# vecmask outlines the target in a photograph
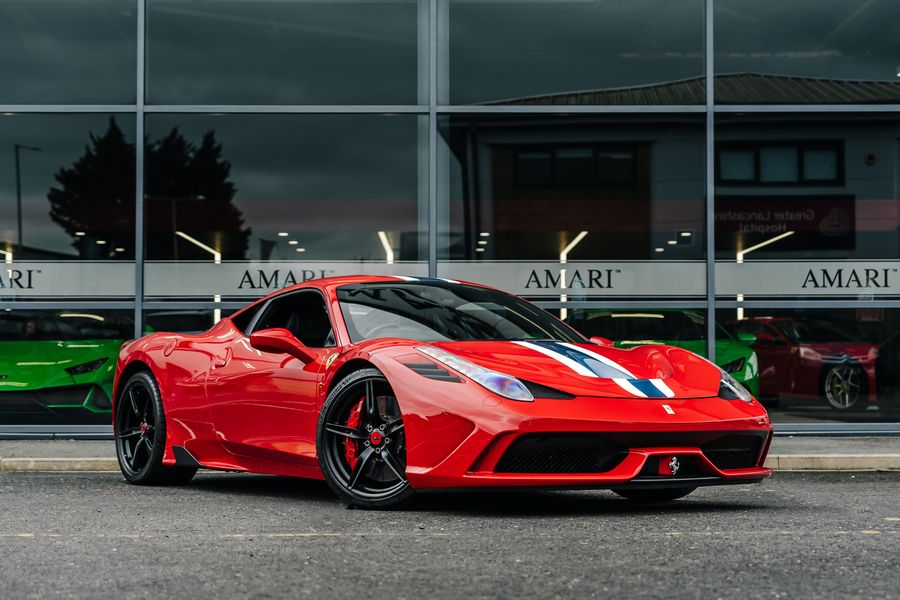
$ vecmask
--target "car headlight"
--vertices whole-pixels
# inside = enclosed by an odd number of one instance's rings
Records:
[[[753,398],[749,391],[729,374],[722,369],[722,376],[718,393],[719,398],[730,400],[741,400],[748,403],[752,402]]]
[[[730,373],[734,373],[738,372],[743,368],[746,360],[742,357],[735,360],[729,362],[725,364],[721,365],[721,369],[725,371]]]
[[[95,371],[107,361],[107,357],[102,358],[77,365],[65,368],[66,372],[73,376],[89,373]]]
[[[474,381],[494,393],[509,399],[526,402],[532,402],[534,398],[530,391],[517,378],[485,368],[465,360],[453,354],[434,347],[416,347],[416,350],[438,361]]]

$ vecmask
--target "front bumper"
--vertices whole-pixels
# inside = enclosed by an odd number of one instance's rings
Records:
[[[525,487],[564,488],[637,488],[682,487],[757,482],[771,475],[771,470],[763,466],[771,439],[771,430],[748,430],[667,432],[663,431],[615,431],[576,433],[568,432],[545,432],[538,435],[551,443],[530,444],[535,457],[532,461],[519,448],[535,438],[535,433],[508,432],[494,439],[470,466],[461,471],[471,446],[479,445],[474,439],[464,444],[445,461],[433,469],[419,471],[407,470],[411,485],[417,488]],[[562,451],[558,444],[568,439],[576,446],[587,440],[596,440],[596,445]],[[666,468],[674,457],[680,466],[675,474]],[[589,470],[577,468],[593,461],[596,465]]]

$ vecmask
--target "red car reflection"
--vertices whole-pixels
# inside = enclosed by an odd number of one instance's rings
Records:
[[[844,331],[827,322],[813,319],[786,317],[755,317],[727,323],[728,328],[735,333],[748,333],[757,337],[753,347],[758,356],[760,375],[760,396],[764,398],[792,397],[797,398],[823,398],[836,410],[860,409],[876,401],[876,362],[879,347],[866,342],[855,340]]]

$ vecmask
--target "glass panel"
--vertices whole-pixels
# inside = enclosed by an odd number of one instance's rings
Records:
[[[838,180],[838,160],[837,151],[830,149],[806,149],[803,153],[803,179],[806,181],[823,181],[828,182]]]
[[[135,102],[136,78],[136,1],[130,0],[0,0],[0,104],[126,104]]]
[[[720,168],[720,179],[724,181],[742,182],[747,181],[752,181],[755,177],[755,153],[751,150],[721,150],[718,156]]]
[[[797,182],[799,178],[798,165],[798,151],[796,147],[762,147],[759,152],[760,162],[760,178],[763,183],[790,183]]]
[[[439,182],[438,245],[439,273],[444,277],[484,281],[526,296],[578,297],[596,295],[645,296],[649,295],[686,296],[704,295],[705,154],[703,118],[685,115],[660,115],[648,117],[613,115],[571,116],[454,115],[440,119],[438,178]]]
[[[0,311],[0,405],[0,424],[45,424],[110,423],[110,403],[115,367],[120,346],[125,340],[133,337],[134,329],[133,312],[74,308],[63,310],[6,309]]]
[[[163,297],[227,295],[252,297],[314,277],[361,272],[421,269],[408,264],[423,259],[426,236],[420,235],[426,212],[419,199],[419,117],[360,115],[158,115],[147,118],[146,185],[147,268],[144,287],[148,296]]]
[[[776,422],[874,421],[897,420],[900,414],[900,309],[857,308],[853,309],[724,309],[717,311],[718,319],[732,335],[754,350],[759,364],[759,396]]]
[[[148,1],[147,102],[169,104],[417,104],[419,86],[418,77],[419,0],[364,0],[347,2],[336,0],[241,0],[225,2],[194,2],[183,0],[152,0]]]
[[[0,271],[0,298],[64,297],[134,297],[134,247],[135,178],[134,118],[127,115],[82,114],[14,114],[0,116],[0,148],[6,149],[8,159],[0,160],[0,259],[8,269]]]
[[[651,0],[634,0],[624,3],[611,0],[584,2],[577,0],[500,1],[444,0],[448,6],[440,14],[439,27],[446,53],[439,61],[439,102],[453,104],[501,103],[526,104],[696,104],[704,102],[704,10],[702,2]]]
[[[680,309],[607,309],[569,309],[564,311],[562,315],[565,321],[587,337],[602,337],[614,342],[617,347],[629,348],[641,345],[661,343],[681,347],[703,356],[707,356],[706,339],[705,311]],[[747,354],[741,346],[732,348],[728,339],[722,339],[720,364],[729,364],[734,361],[736,356]]]
[[[159,332],[200,333],[209,329],[220,317],[227,316],[237,311],[233,309],[219,309],[215,310],[203,309],[157,309],[145,308],[143,312],[143,330],[145,335],[150,333]]]
[[[741,104],[840,103],[891,103],[900,100],[900,86],[897,82],[898,66],[898,31],[900,27],[900,4],[892,0],[861,2],[854,0],[756,0],[715,0],[715,34],[716,102]]]
[[[809,114],[717,115],[715,128],[720,172],[715,198],[717,294],[733,299],[777,297],[839,297],[857,299],[900,297],[900,117],[888,114]],[[724,178],[732,149],[757,153],[759,177],[751,180],[731,181]]]

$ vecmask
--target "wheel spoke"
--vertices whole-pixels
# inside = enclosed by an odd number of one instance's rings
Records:
[[[365,396],[364,411],[369,420],[370,423],[376,423],[381,420],[378,412],[373,380],[368,378],[365,382]]]
[[[134,415],[140,418],[141,414],[138,409],[134,392],[134,388],[132,386],[128,391],[128,396]]]
[[[137,469],[139,468],[138,463],[138,457],[142,449],[147,454],[147,458],[149,461],[149,451],[147,448],[147,442],[146,438],[141,438],[136,444],[132,453],[131,461],[132,465],[132,468]]]
[[[139,427],[135,428],[132,428],[118,433],[118,437],[122,439],[128,438],[132,437],[136,435],[140,435],[141,431]]]
[[[352,490],[358,483],[364,470],[374,454],[374,449],[371,447],[367,447],[359,456],[355,467],[348,483],[348,489]]]
[[[388,448],[382,449],[381,456],[387,466],[396,476],[401,481],[406,481],[403,467],[402,467]]]
[[[389,424],[385,433],[389,436],[397,433],[404,429],[404,425],[401,417],[396,420]]]
[[[338,424],[330,423],[326,423],[325,428],[328,432],[355,440],[363,440],[367,438],[366,434],[361,430]]]

